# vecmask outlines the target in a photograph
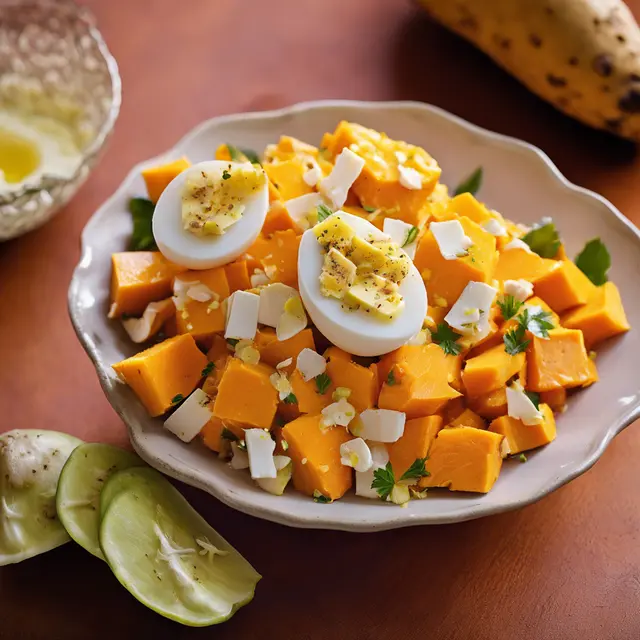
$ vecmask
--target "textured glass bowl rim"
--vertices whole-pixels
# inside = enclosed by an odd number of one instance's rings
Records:
[[[37,182],[25,185],[19,189],[0,195],[0,206],[11,205],[27,196],[50,190],[58,185],[71,184],[78,180],[86,166],[91,163],[100,151],[113,129],[119,114],[122,100],[122,85],[117,62],[107,46],[102,35],[95,25],[95,19],[89,8],[81,7],[71,0],[64,0],[58,3],[45,0],[35,0],[29,4],[56,11],[72,10],[87,27],[87,33],[95,43],[106,65],[111,85],[112,98],[107,115],[95,138],[82,154],[82,161],[72,176],[65,178],[60,178],[45,174]],[[8,2],[4,6],[23,4],[20,2]]]

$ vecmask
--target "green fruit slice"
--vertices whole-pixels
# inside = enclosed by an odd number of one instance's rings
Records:
[[[149,473],[139,474],[139,469],[130,469],[113,475],[107,486],[113,482],[120,483],[120,490],[113,492],[102,521],[100,531],[100,543],[108,563],[121,584],[141,602],[161,615],[188,626],[206,626],[226,621],[239,608],[252,600],[257,582],[261,577],[242,556],[199,516],[175,488],[157,473],[154,479]],[[119,474],[128,474],[126,489],[118,478]]]
[[[62,470],[58,484],[56,503],[58,516],[70,536],[79,544],[95,556],[104,559],[99,542],[100,510],[100,494],[108,478],[117,471],[131,467],[144,465],[143,461],[134,453],[106,444],[89,443],[81,445],[74,450]]]
[[[103,487],[100,497],[100,518],[103,518],[113,498],[122,491],[130,486],[132,479],[138,483],[156,486],[159,481],[166,483],[166,486],[173,488],[171,484],[161,475],[156,471],[149,467],[136,467],[116,472],[110,477]]]
[[[61,470],[70,454],[82,441],[72,436],[52,431],[32,430],[14,430],[0,436],[0,566],[19,562],[52,549],[69,541],[69,537],[57,516],[56,509],[56,488]]]

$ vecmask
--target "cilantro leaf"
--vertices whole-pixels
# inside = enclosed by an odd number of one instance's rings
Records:
[[[392,368],[389,372],[387,376],[386,382],[388,386],[392,386],[396,384],[394,369]]]
[[[368,213],[372,213],[376,211],[378,209],[370,206],[362,205],[362,209]]]
[[[523,302],[519,301],[512,295],[507,294],[503,296],[501,300],[498,300],[497,304],[501,311],[502,316],[505,321],[510,319],[516,315],[519,311],[523,304]]]
[[[185,399],[183,394],[177,394],[177,395],[173,397],[171,401],[172,405],[177,404],[181,402]]]
[[[375,490],[382,499],[386,499],[391,493],[395,484],[395,479],[391,463],[389,461],[384,468],[379,468],[374,470],[374,479],[370,487]]]
[[[542,309],[533,313],[531,312],[529,308],[525,308],[521,314],[516,319],[518,323],[523,329],[524,331],[528,330],[536,336],[542,338],[548,338],[548,331],[555,327],[554,323],[549,319],[553,318],[551,313]]]
[[[414,479],[418,479],[422,477],[427,477],[431,474],[426,470],[425,465],[427,457],[423,458],[417,458],[407,470],[403,474],[400,479],[400,481]]]
[[[206,377],[214,370],[215,366],[216,365],[212,362],[208,362],[208,363],[203,369],[201,373],[201,377]]]
[[[526,327],[520,324],[515,328],[510,330],[503,335],[503,340],[506,352],[511,355],[516,355],[519,353],[524,352],[531,341],[525,338]]]
[[[520,239],[527,243],[533,252],[544,258],[554,258],[557,254],[561,244],[558,232],[553,222],[546,222],[545,224],[537,225],[532,228],[533,229]]]
[[[439,323],[435,332],[432,331],[432,340],[442,348],[447,355],[460,355],[462,348],[456,341],[462,336],[453,330],[445,323]]]
[[[315,381],[318,394],[323,395],[328,389],[331,384],[331,380],[327,373],[322,373],[315,377]]]
[[[331,498],[326,496],[323,494],[318,490],[314,490],[313,494],[313,498],[314,502],[325,504],[333,502]]]
[[[598,286],[603,285],[608,279],[607,272],[611,266],[611,257],[607,248],[600,238],[594,238],[585,244],[581,252],[576,256],[575,263],[582,272],[590,279],[592,283]]]
[[[318,222],[322,222],[333,213],[326,205],[322,204],[317,206],[317,214]]]
[[[292,392],[284,398],[284,403],[287,404],[295,404],[299,403],[297,398],[293,392]]]
[[[534,405],[537,411],[538,410],[539,410],[540,399],[540,395],[536,392],[530,391],[525,390],[524,392]]]
[[[402,247],[406,247],[408,245],[412,243],[416,240],[419,230],[417,226],[412,226],[407,233],[407,236],[405,241],[402,246]]]
[[[224,169],[222,174],[222,178],[223,180],[227,180],[231,178],[231,175],[227,169]]]
[[[157,246],[152,231],[152,220],[155,206],[150,200],[143,198],[131,198],[128,206],[133,222],[133,231],[128,248],[131,251],[157,250]]]
[[[247,161],[247,160],[253,164],[260,164],[260,160],[258,154],[254,150],[247,148],[240,148],[230,144],[226,143],[227,148],[229,152],[230,157],[232,161],[241,162]]]
[[[234,442],[238,441],[239,439],[232,431],[225,427],[223,427],[221,434],[222,439]]]
[[[479,190],[481,186],[483,177],[483,171],[482,167],[479,167],[457,186],[454,192],[454,196],[456,196],[464,193],[468,193],[475,195]]]

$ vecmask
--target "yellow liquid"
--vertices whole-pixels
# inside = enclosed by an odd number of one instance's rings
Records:
[[[0,127],[0,171],[4,173],[4,180],[10,184],[20,183],[37,169],[41,161],[40,153],[38,148],[33,142],[6,129]]]

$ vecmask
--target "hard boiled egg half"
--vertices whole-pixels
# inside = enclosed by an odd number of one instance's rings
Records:
[[[209,269],[231,262],[245,252],[258,236],[263,225],[269,207],[268,184],[262,168],[248,163],[239,163],[224,161],[205,161],[192,166],[175,177],[163,191],[156,205],[153,220],[153,233],[159,249],[165,257],[174,262],[192,269]]]
[[[369,222],[346,212],[338,211],[303,234],[299,250],[298,273],[300,293],[305,307],[314,324],[333,344],[352,354],[362,356],[377,356],[391,351],[405,344],[421,330],[427,311],[427,295],[422,278],[413,263],[399,246]]]

